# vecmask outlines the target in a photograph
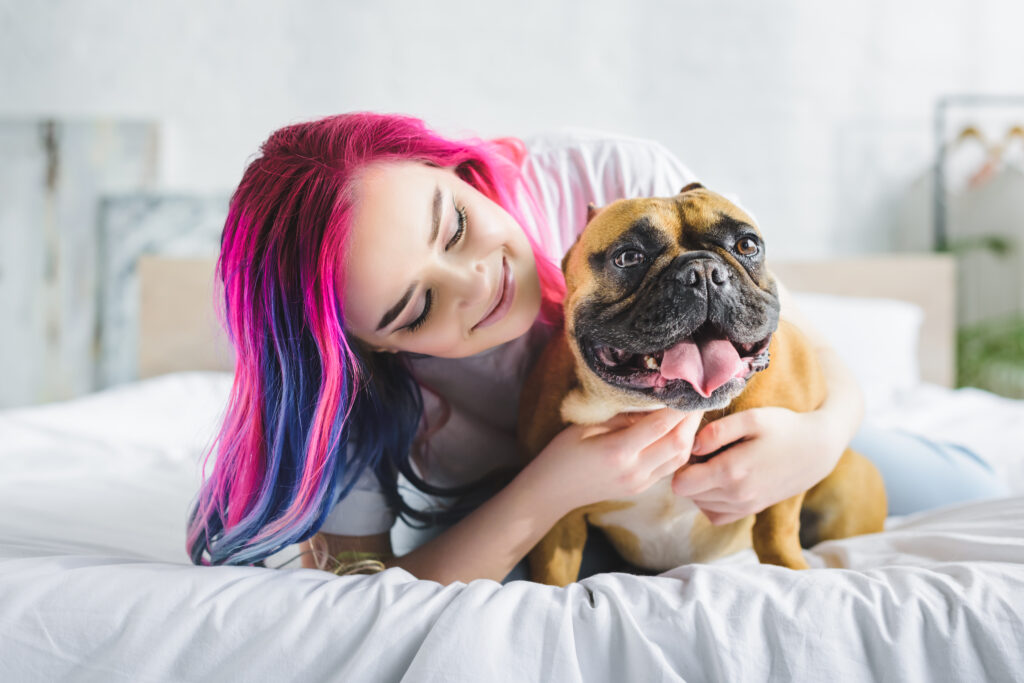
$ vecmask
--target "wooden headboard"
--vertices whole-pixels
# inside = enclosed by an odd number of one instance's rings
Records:
[[[214,299],[214,276],[216,259],[180,258],[144,255],[139,258],[138,266],[139,288],[139,304],[138,375],[143,378],[182,370],[234,370],[234,354],[213,307],[223,305]]]
[[[918,304],[924,312],[919,351],[921,377],[924,381],[952,387],[955,379],[955,267],[952,257],[932,254],[910,254],[836,258],[808,261],[773,262],[770,270],[793,292],[812,292],[825,294],[899,299]],[[140,293],[139,338],[139,377],[146,377],[181,370],[233,370],[233,354],[214,312],[213,288],[214,260],[142,256],[139,262]]]
[[[776,262],[769,269],[793,292],[809,292],[846,296],[896,299],[910,302],[920,306],[924,313],[918,345],[919,371],[923,381],[949,387],[955,385],[956,319],[956,282],[955,261],[951,256],[934,254],[893,254],[806,261]]]

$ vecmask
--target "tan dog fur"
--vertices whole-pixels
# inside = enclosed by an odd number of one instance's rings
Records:
[[[847,448],[833,471],[814,488],[733,523],[715,527],[689,500],[672,494],[669,476],[637,496],[576,508],[559,521],[528,555],[532,580],[553,585],[565,585],[577,580],[589,524],[601,527],[620,554],[634,565],[659,572],[687,562],[705,562],[752,545],[760,561],[796,569],[807,568],[800,544],[801,511],[816,522],[812,542],[881,531],[886,515],[884,485],[878,472],[866,458]],[[567,284],[564,333],[556,333],[529,374],[520,398],[518,438],[524,458],[532,459],[569,423],[591,424],[601,422],[620,412],[655,409],[661,405],[599,379],[584,362],[574,331],[574,311],[585,301],[602,300],[602,287],[609,286],[589,268],[588,255],[601,252],[640,216],[646,216],[658,229],[672,237],[673,249],[657,258],[652,269],[686,250],[682,244],[698,244],[724,214],[757,230],[752,218],[722,197],[694,183],[672,198],[621,200],[591,214],[586,228],[562,262]],[[827,388],[813,348],[796,327],[781,319],[769,343],[770,362],[767,368],[749,377],[743,390],[724,407],[704,412],[702,425],[728,414],[760,406],[778,406],[801,412],[814,410],[823,402]],[[775,296],[774,280],[766,267],[749,283]],[[715,251],[743,276],[751,277],[734,256],[722,248]]]

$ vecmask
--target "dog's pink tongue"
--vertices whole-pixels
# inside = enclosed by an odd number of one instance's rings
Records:
[[[743,370],[743,364],[737,351],[729,340],[703,337],[696,340],[688,339],[666,350],[660,366],[660,374],[668,379],[683,379],[689,382],[701,396],[708,397],[717,389]]]

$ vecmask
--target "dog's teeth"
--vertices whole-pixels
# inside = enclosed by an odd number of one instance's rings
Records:
[[[656,358],[650,355],[645,355],[643,358],[644,365],[649,369],[653,370],[657,370],[659,367],[658,362]]]

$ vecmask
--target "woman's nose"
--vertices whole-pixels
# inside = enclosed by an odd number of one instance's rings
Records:
[[[481,259],[465,265],[453,274],[453,288],[460,308],[467,308],[478,307],[482,300],[488,299],[493,293],[490,289],[487,267]]]

